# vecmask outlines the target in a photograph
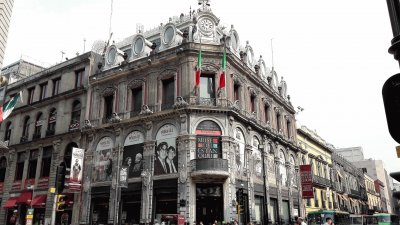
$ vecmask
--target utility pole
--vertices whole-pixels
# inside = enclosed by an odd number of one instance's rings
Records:
[[[262,165],[263,183],[263,192],[264,196],[263,201],[264,201],[263,208],[264,208],[262,214],[263,212],[263,225],[267,225],[269,221],[269,214],[268,210],[269,210],[267,197],[266,186],[266,182],[265,157],[265,145],[263,141],[263,144],[259,144],[258,147],[262,154]]]

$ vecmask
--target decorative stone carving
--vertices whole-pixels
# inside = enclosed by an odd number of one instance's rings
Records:
[[[187,119],[187,116],[185,114],[181,114],[183,115],[180,115],[180,120],[181,124],[182,124],[186,123]]]
[[[175,104],[174,102],[173,108],[176,109],[183,108],[189,105],[183,98],[184,97],[178,96],[176,99]]]
[[[254,87],[249,86],[249,89],[248,87],[250,94],[250,95],[255,96],[259,96],[257,95],[261,92],[260,91],[259,89],[252,88]]]
[[[140,115],[148,115],[153,113],[153,111],[151,111],[147,105],[143,105],[141,110],[139,114]]]
[[[144,81],[144,79],[137,79],[130,81],[127,86],[129,89],[133,89],[139,87],[141,87],[143,85]]]
[[[266,97],[264,97],[263,100],[264,105],[268,106],[269,108],[272,104],[272,100],[270,98]]]
[[[230,106],[229,104],[229,108],[235,111],[239,112],[240,110],[240,104],[239,100],[235,100]]]
[[[147,122],[145,123],[145,127],[148,131],[149,130],[152,128],[152,122]]]
[[[146,169],[142,171],[141,174],[142,181],[144,186],[147,187],[149,185],[150,181],[151,175],[148,169]]]
[[[117,89],[115,86],[109,86],[105,88],[101,91],[101,95],[104,96],[109,96],[114,95]]]
[[[118,115],[117,113],[112,113],[112,115],[110,119],[110,122],[113,123],[117,123],[121,121],[121,119]]]
[[[185,165],[182,163],[179,169],[179,180],[181,184],[186,183],[187,179],[187,173]]]
[[[85,129],[89,129],[93,128],[93,126],[90,121],[91,120],[85,120],[84,122],[84,126],[81,128]]]

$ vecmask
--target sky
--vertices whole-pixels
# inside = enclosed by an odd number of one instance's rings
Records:
[[[399,72],[399,65],[387,51],[392,37],[389,17],[386,2],[369,0],[338,0],[332,1],[310,0],[289,0],[285,1],[273,0],[251,0],[243,1],[211,0],[211,7],[216,16],[229,28],[232,23],[239,34],[240,42],[244,46],[247,40],[253,48],[256,56],[262,55],[268,66],[272,66],[271,53],[271,38],[273,41],[274,67],[279,77],[283,76],[287,83],[290,96],[294,107],[300,106],[305,109],[297,115],[297,122],[314,130],[324,139],[336,147],[363,146],[365,157],[383,160],[388,171],[400,171],[400,159],[396,158],[395,147],[397,145],[388,132],[381,91],[383,83],[391,76]],[[66,53],[63,57],[73,58],[76,53],[90,50],[94,41],[108,39],[111,10],[111,0],[16,0],[14,5],[5,57],[4,66],[19,60],[22,56],[30,58],[48,65],[54,65],[62,60],[61,50]],[[188,14],[190,8],[198,9],[197,0],[142,1],[122,0],[113,0],[112,23],[113,40],[117,42],[136,33],[136,24],[142,23],[146,31],[168,21],[169,17],[178,16],[182,13]]]

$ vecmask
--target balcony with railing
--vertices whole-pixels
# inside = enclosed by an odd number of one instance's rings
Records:
[[[216,158],[206,158],[204,159],[195,159],[191,160],[192,167],[192,171],[191,176],[194,180],[210,181],[225,180],[228,176],[229,178],[228,167],[228,162],[226,159]]]
[[[51,136],[55,134],[55,130],[46,130],[46,137],[47,137]]]
[[[23,143],[28,142],[28,135],[24,135],[26,136],[22,136],[20,139],[20,143]]]
[[[75,123],[71,123],[69,126],[69,131],[72,131],[79,130],[80,126],[80,123],[78,122],[73,122]]]
[[[314,184],[319,186],[326,187],[330,187],[331,185],[330,179],[329,181],[328,179],[315,175],[314,174],[312,179]]]
[[[350,197],[359,198],[361,198],[361,191],[357,190],[350,189],[350,193],[348,193]]]

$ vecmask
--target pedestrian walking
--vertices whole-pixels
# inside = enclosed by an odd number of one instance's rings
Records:
[[[326,223],[323,225],[334,225],[333,222],[333,220],[329,217],[327,218],[326,219]]]

